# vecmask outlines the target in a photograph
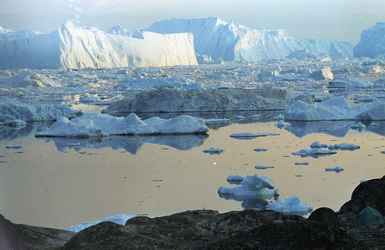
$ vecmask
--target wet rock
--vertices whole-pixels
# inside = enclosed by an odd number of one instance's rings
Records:
[[[115,249],[312,249],[316,248],[325,249],[335,246],[346,246],[344,241],[347,237],[343,232],[336,229],[331,230],[328,228],[298,216],[280,214],[275,212],[246,210],[241,212],[232,212],[221,214],[215,211],[190,211],[163,217],[151,219],[144,217],[129,220],[125,226],[108,223],[103,223],[85,230],[74,237],[65,245],[64,249],[81,250]]]
[[[331,209],[326,207],[321,207],[323,208],[319,208],[312,212],[308,219],[311,221],[313,221],[321,224],[326,225],[333,227],[337,225],[338,223],[338,218],[336,213]]]
[[[346,213],[351,212],[357,215],[361,212],[364,208],[369,207],[373,208],[377,210],[383,215],[385,214],[385,177],[379,179],[375,179],[360,183],[358,187],[352,192],[351,200],[344,204],[340,209],[340,213]]]
[[[385,222],[384,218],[381,214],[380,212],[379,212],[375,209],[370,207],[366,207],[359,213],[358,220],[359,224],[363,226],[372,225],[381,225],[385,224]]]

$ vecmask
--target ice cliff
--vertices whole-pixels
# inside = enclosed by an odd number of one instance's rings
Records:
[[[4,31],[0,29],[0,68],[64,68],[69,69],[92,68],[109,68],[135,66],[153,66],[157,67],[164,66],[187,65],[193,65],[197,64],[194,48],[192,35],[187,33],[179,34],[162,34],[150,32],[143,32],[140,37],[132,37],[113,34],[104,32],[95,28],[80,27],[72,22],[68,22],[58,30],[50,33],[18,32]]]
[[[345,42],[329,41],[325,41],[306,39],[297,39],[289,35],[283,30],[259,30],[236,24],[227,22],[215,17],[210,18],[192,19],[173,19],[156,22],[146,30],[165,34],[186,32],[194,34],[194,40],[195,48],[201,62],[242,61],[252,62],[269,59],[282,59],[298,51],[305,51],[315,56],[322,56],[326,55],[335,58],[344,58],[352,56],[352,44]]]

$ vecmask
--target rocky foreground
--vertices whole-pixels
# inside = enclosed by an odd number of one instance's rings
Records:
[[[128,220],[125,226],[105,222],[89,228],[75,235],[69,232],[53,229],[49,229],[13,224],[0,216],[0,249],[88,249],[92,250],[119,249],[385,249],[385,221],[383,216],[385,212],[385,177],[361,183],[353,192],[351,200],[344,204],[338,213],[328,208],[320,208],[314,211],[308,219],[298,216],[286,215],[270,211],[259,211],[249,210],[221,214],[216,211],[207,210],[189,211],[159,218],[138,217]]]

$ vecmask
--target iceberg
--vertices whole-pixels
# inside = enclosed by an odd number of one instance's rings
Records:
[[[68,117],[70,118],[79,115],[79,111],[74,110],[64,105],[58,104],[34,104],[30,103],[22,102],[16,99],[8,98],[3,97],[0,103],[0,125],[6,125],[8,126],[12,124],[21,125],[25,122],[55,121],[64,117]]]
[[[256,62],[264,60],[277,59],[283,59],[298,51],[306,51],[307,53],[317,57],[326,55],[335,58],[343,58],[352,57],[353,46],[347,42],[325,41],[306,39],[297,39],[289,35],[283,30],[278,30],[254,29],[241,25],[233,23],[229,23],[217,17],[209,17],[207,18],[185,19],[172,19],[160,21],[153,24],[145,30],[164,34],[181,33],[192,33],[194,37],[194,41],[196,52],[201,63],[205,63],[210,62],[219,63],[223,61],[237,61]]]
[[[73,22],[69,21],[56,31],[49,33],[25,32],[11,32],[3,33],[0,37],[0,68],[42,68],[55,69],[59,68],[70,69],[95,68],[111,68],[137,66],[142,67],[154,67],[184,65],[196,65],[197,61],[194,48],[192,35],[187,33],[175,34],[162,34],[151,32],[143,32],[141,37],[130,37],[106,33],[95,28],[83,27],[78,26]]]
[[[61,118],[49,128],[45,130],[36,133],[36,137],[77,137],[81,138],[110,136],[117,135],[160,135],[205,134],[207,133],[208,129],[204,122],[204,120],[190,116],[184,115],[169,119],[162,119],[158,117],[154,117],[144,120],[140,119],[136,114],[131,114],[125,117],[116,117],[105,114],[93,113],[86,113],[81,116],[73,119]]]
[[[385,22],[380,22],[378,23],[372,27],[362,32],[360,41],[359,42],[354,48],[354,56],[357,57],[373,57],[384,56],[385,54]]]
[[[284,199],[280,199],[271,203],[267,205],[267,209],[286,214],[300,215],[301,216],[308,214],[314,209],[310,206],[306,204],[302,203],[298,197],[293,196]]]
[[[218,190],[219,197],[228,200],[233,200],[242,202],[242,207],[245,209],[270,210],[287,214],[306,215],[312,211],[311,207],[301,202],[298,197],[289,197],[285,199],[280,199],[279,197],[278,190],[274,187],[270,178],[263,176],[248,176],[244,177],[238,176],[229,176],[226,181],[237,186],[235,187],[220,187]]]

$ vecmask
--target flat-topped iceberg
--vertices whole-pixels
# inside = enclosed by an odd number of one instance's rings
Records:
[[[150,135],[195,134],[205,134],[209,130],[205,124],[204,120],[190,116],[184,115],[169,119],[162,119],[158,117],[154,117],[144,120],[140,118],[135,114],[131,114],[126,117],[116,117],[105,114],[93,113],[88,113],[71,120],[66,118],[62,118],[52,125],[51,127],[36,134],[37,137],[96,137],[118,135]]]

